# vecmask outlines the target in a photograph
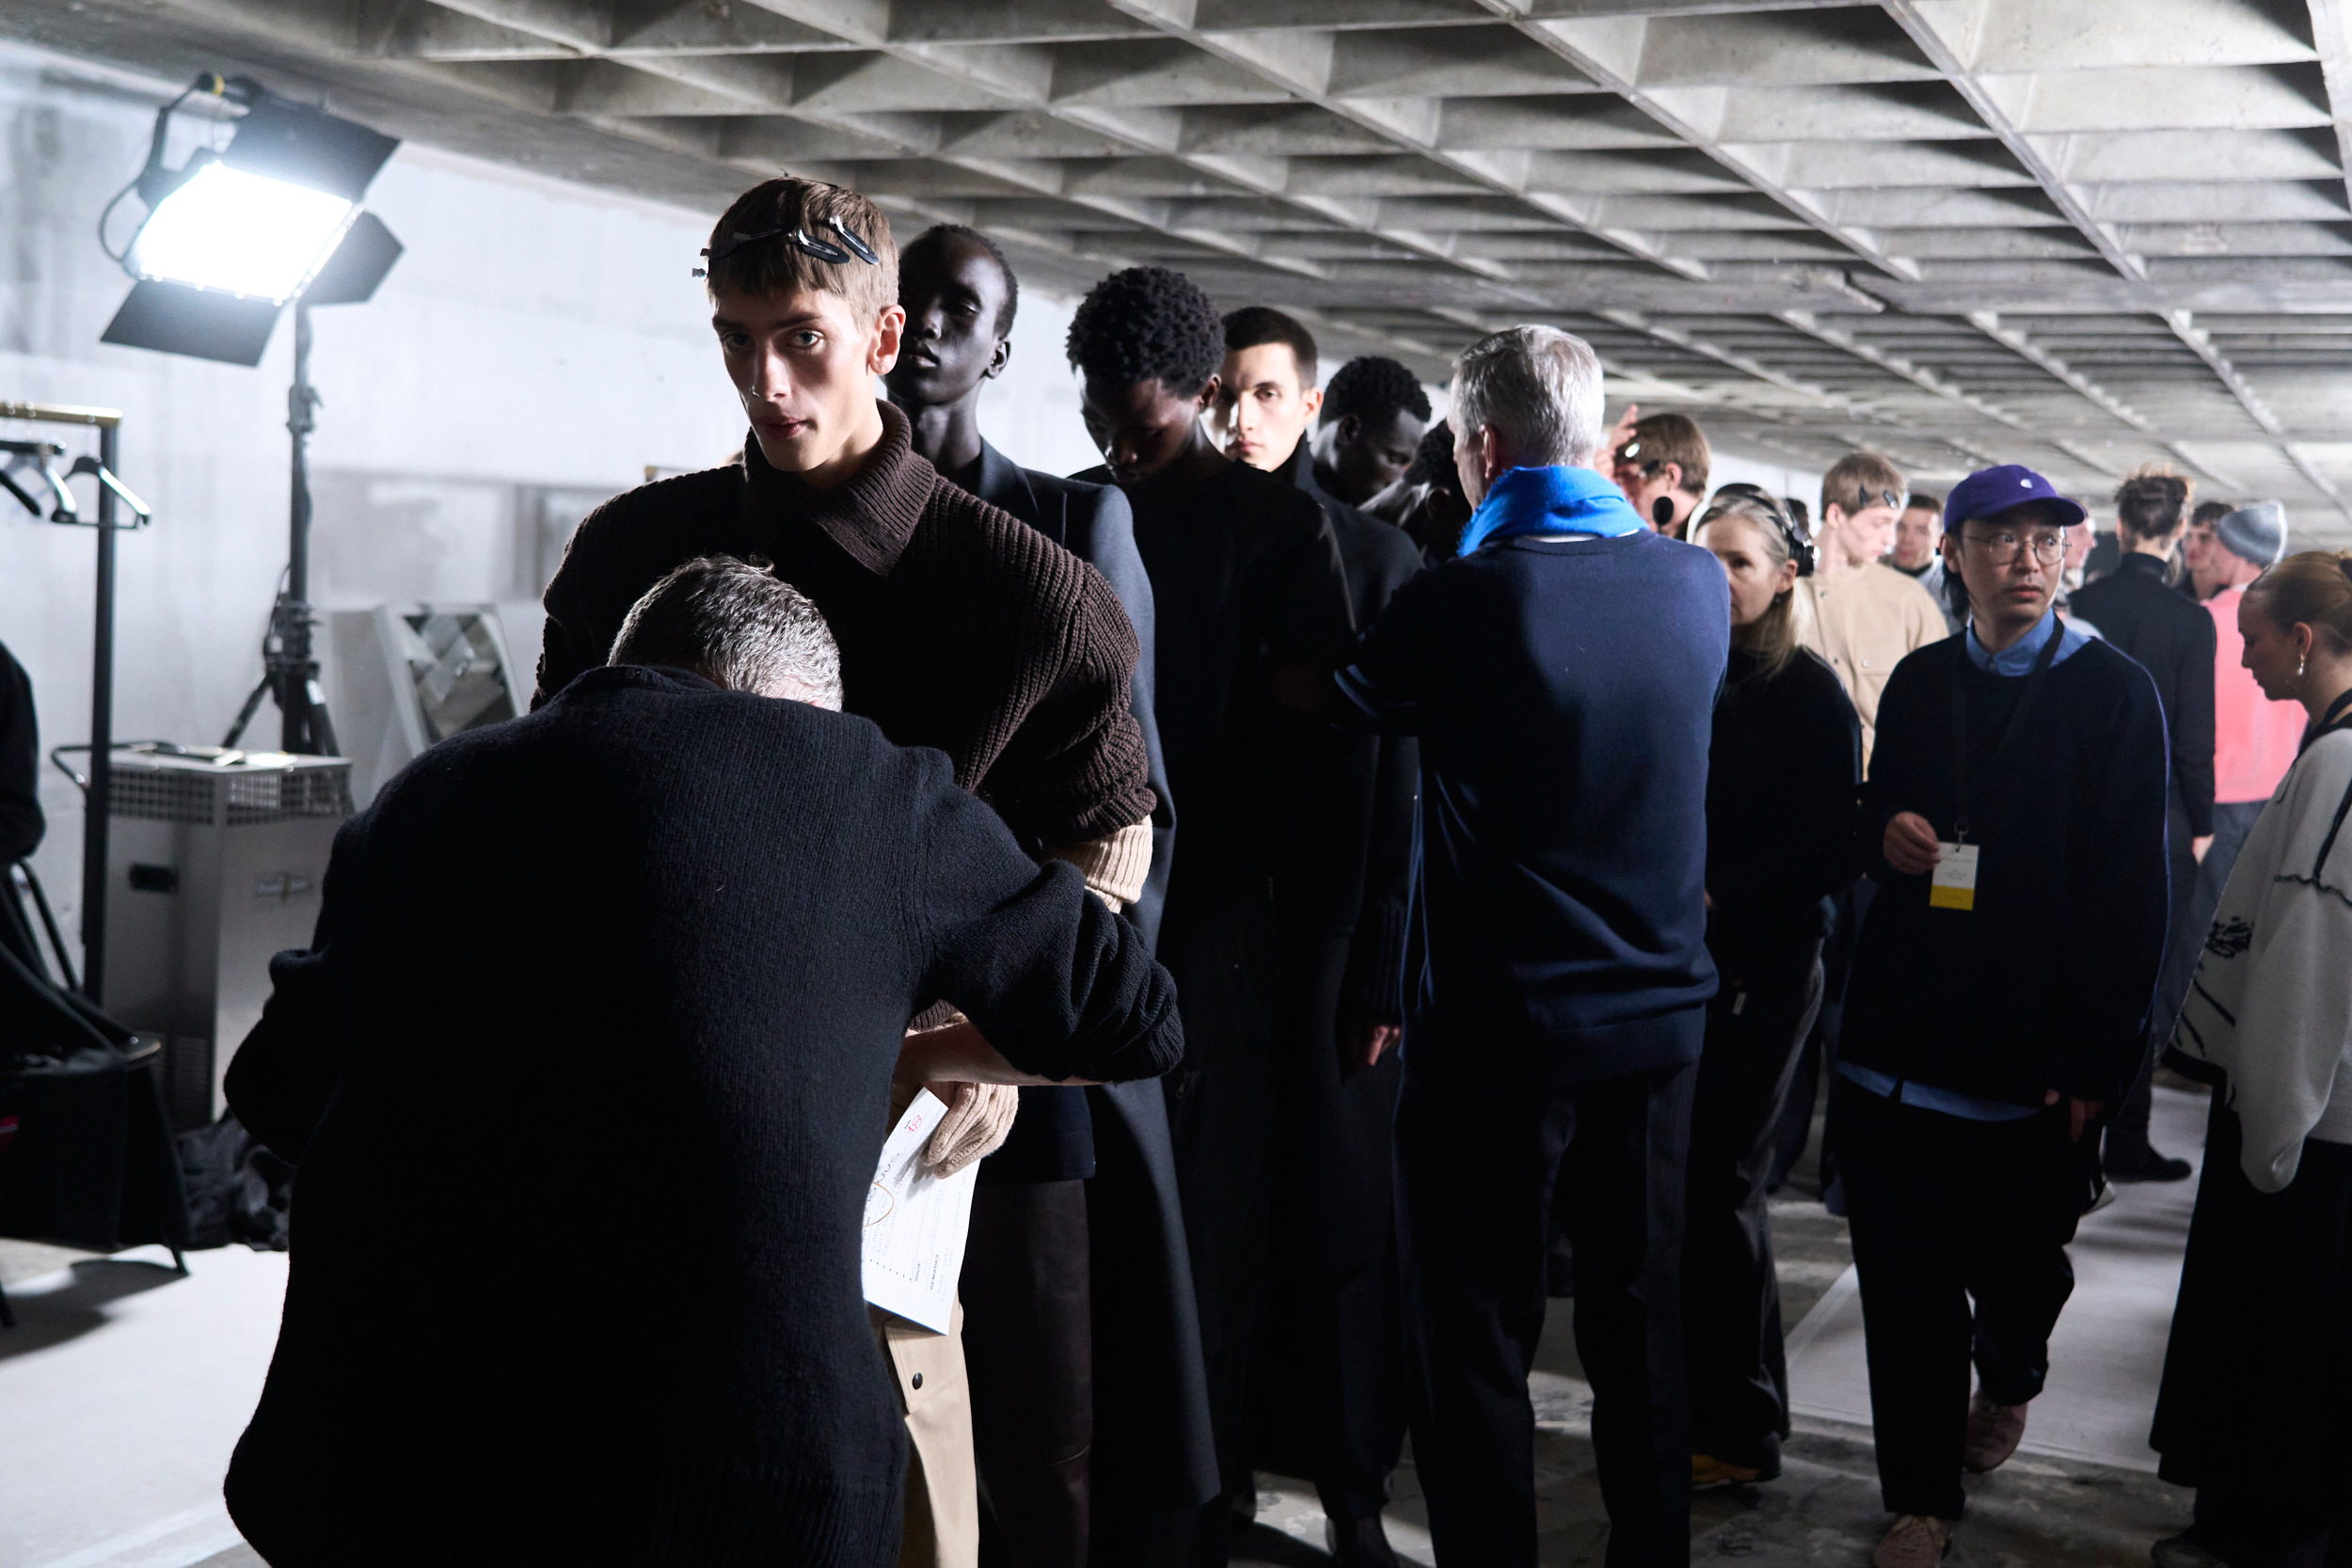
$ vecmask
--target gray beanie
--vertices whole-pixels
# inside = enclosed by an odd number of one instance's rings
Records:
[[[2272,499],[2249,504],[2221,517],[2214,526],[2218,542],[2242,559],[2265,567],[2276,563],[2283,555],[2289,535],[2284,505]]]

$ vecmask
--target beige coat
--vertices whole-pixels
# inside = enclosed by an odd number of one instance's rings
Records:
[[[1916,580],[1883,564],[1871,563],[1832,578],[1820,576],[1799,578],[1793,595],[1792,613],[1798,641],[1829,662],[1852,702],[1861,721],[1863,759],[1867,769],[1874,740],[1876,716],[1883,689],[1897,663],[1912,651],[1949,635],[1943,610]]]

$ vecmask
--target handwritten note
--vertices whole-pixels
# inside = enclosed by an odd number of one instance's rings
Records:
[[[921,1154],[946,1114],[945,1104],[927,1089],[917,1094],[886,1140],[866,1203],[862,1276],[866,1302],[939,1334],[948,1331],[966,1240],[977,1163],[943,1180],[921,1163]]]

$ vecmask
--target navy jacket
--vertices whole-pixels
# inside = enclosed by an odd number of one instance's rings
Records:
[[[2069,604],[2108,641],[2140,664],[2152,678],[2164,712],[2170,747],[2171,785],[2192,837],[2211,834],[2215,786],[2215,696],[2217,633],[2213,618],[2203,606],[2172,591],[2165,581],[2167,566],[2163,559],[2137,551],[2123,556],[2112,573],[2074,592]],[[2185,856],[2189,847],[2180,844],[2175,849]]]
[[[1698,548],[1645,531],[1616,537],[1512,538],[1427,570],[1397,593],[1337,682],[1343,702],[1378,729],[1420,736],[1421,782],[1406,971],[1406,1066],[1413,1074],[1506,1069],[1563,1085],[1696,1060],[1717,974],[1705,944],[1706,789],[1713,706],[1726,669],[1729,594],[1718,563]]]

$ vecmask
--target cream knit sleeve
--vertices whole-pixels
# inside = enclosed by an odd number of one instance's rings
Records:
[[[1085,875],[1087,886],[1116,911],[1139,900],[1152,860],[1152,826],[1148,819],[1131,824],[1108,835],[1076,845],[1047,847],[1045,857],[1076,864]]]

